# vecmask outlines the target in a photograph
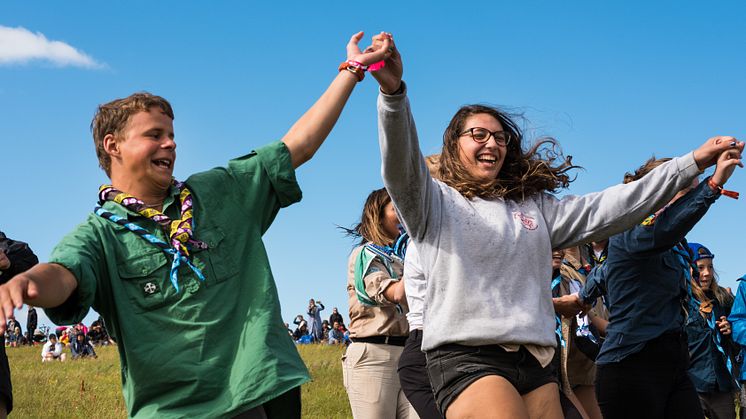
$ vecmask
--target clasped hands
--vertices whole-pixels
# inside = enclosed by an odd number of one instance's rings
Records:
[[[552,298],[555,312],[565,317],[572,317],[579,314],[583,314],[589,311],[593,307],[589,304],[585,304],[578,294],[574,292],[574,294],[565,295],[560,297]]]

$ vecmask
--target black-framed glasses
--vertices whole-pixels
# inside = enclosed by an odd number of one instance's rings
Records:
[[[464,131],[459,135],[461,136],[469,134],[474,141],[478,143],[484,143],[488,141],[490,137],[493,137],[498,145],[502,146],[506,146],[513,140],[514,136],[510,132],[504,131],[490,131],[485,128],[479,127],[474,127]]]

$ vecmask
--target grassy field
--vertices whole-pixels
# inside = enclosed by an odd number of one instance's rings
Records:
[[[42,364],[40,358],[41,347],[6,348],[11,368],[14,399],[14,409],[9,418],[126,418],[121,390],[119,358],[115,347],[97,348],[98,359],[90,359]],[[302,388],[303,418],[350,418],[351,414],[347,397],[342,382],[341,358],[345,346],[301,345],[299,351],[310,371],[313,380]]]

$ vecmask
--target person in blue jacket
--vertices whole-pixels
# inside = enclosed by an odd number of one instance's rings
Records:
[[[732,328],[731,338],[733,342],[741,347],[740,353],[737,356],[739,370],[737,374],[738,381],[740,385],[739,399],[740,403],[739,418],[746,418],[746,386],[743,384],[746,383],[746,368],[743,364],[746,344],[746,274],[737,280],[739,284],[728,320]]]
[[[739,151],[721,153],[714,175],[701,184],[695,179],[691,186],[679,192],[668,205],[646,219],[643,223],[610,238],[606,262],[602,265],[610,315],[606,339],[597,358],[596,392],[599,405],[605,419],[624,418],[704,418],[693,384],[687,373],[689,360],[682,305],[688,306],[689,298],[688,288],[690,273],[688,247],[684,247],[685,236],[704,215],[712,203],[721,195],[722,187],[731,175],[736,165],[741,165]],[[625,175],[625,183],[637,181],[668,159],[651,159],[634,173]],[[585,287],[580,294],[580,299],[588,305],[600,295],[591,295]]]
[[[690,253],[695,264],[698,275],[693,275],[691,281],[692,296],[689,314],[685,326],[688,342],[690,360],[689,375],[699,396],[700,403],[705,415],[711,419],[735,419],[735,393],[737,386],[732,373],[732,364],[729,357],[732,353],[731,326],[727,319],[733,304],[733,297],[729,290],[719,286],[713,263],[714,255],[708,248],[697,243],[689,243]]]

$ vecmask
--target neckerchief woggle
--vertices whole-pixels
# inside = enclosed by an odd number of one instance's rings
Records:
[[[555,313],[556,327],[555,331],[560,341],[561,346],[565,348],[566,344],[564,338],[562,334],[562,326],[561,317]],[[558,287],[561,282],[561,275],[557,275],[552,281],[551,286],[551,290],[554,291]]]
[[[180,198],[181,219],[173,220],[159,210],[148,208],[144,202],[109,185],[102,185],[99,189],[99,205],[93,210],[97,215],[126,228],[173,258],[170,270],[169,278],[177,293],[179,292],[178,277],[178,270],[182,263],[186,264],[195,274],[200,281],[204,282],[205,278],[200,269],[190,261],[189,247],[206,249],[207,245],[203,242],[193,238],[192,196],[189,190],[184,183],[173,180],[173,185],[180,189],[179,199]],[[128,221],[124,218],[105,210],[101,206],[107,201],[112,201],[119,204],[128,209],[154,221],[166,232],[170,240],[170,244],[159,239],[137,224]]]

